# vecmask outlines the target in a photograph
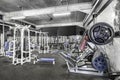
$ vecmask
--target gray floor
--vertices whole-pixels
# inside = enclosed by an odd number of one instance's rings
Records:
[[[25,63],[25,64],[21,66],[22,65],[12,65],[9,59],[4,57],[0,57],[0,80],[109,80],[106,78],[104,78],[87,75],[77,74],[70,73],[70,75],[67,71],[67,67],[64,61],[61,57],[56,54],[48,54],[46,55],[42,55],[45,57],[54,57],[56,59],[56,63],[57,64],[53,65],[50,63],[40,63],[40,62],[34,65],[35,64],[29,63]]]

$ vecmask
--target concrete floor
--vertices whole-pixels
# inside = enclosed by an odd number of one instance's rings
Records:
[[[70,73],[70,75],[67,71],[67,67],[64,60],[59,56],[56,54],[48,54],[46,55],[42,55],[45,57],[54,57],[56,59],[56,63],[57,64],[53,65],[50,63],[40,63],[40,62],[34,65],[35,64],[29,63],[25,63],[25,64],[21,66],[22,65],[12,65],[10,61],[10,59],[4,57],[0,57],[0,80],[109,80],[106,78],[97,77],[88,75],[76,74]]]

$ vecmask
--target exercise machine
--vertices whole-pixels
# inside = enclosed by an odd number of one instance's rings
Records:
[[[10,57],[11,59],[12,57],[12,64],[16,65],[17,64],[21,64],[22,65],[27,62],[30,62],[31,60],[30,45],[29,46],[30,42],[29,27],[31,26],[25,26],[17,25],[13,28],[12,28],[14,32],[13,33],[13,37],[12,41],[6,41],[5,43],[5,47],[4,45],[5,49],[6,55]]]
[[[49,49],[48,40],[48,33],[46,32],[41,32],[40,37],[41,35],[40,39],[41,37],[40,41],[41,45],[40,49],[41,47],[41,53],[45,53],[43,54],[48,53],[49,53]]]
[[[85,31],[85,33],[82,39],[81,40],[79,45],[78,48],[74,48],[76,49],[80,49],[77,51],[79,51],[77,56],[70,55],[74,53],[71,51],[67,52],[63,51],[60,55],[65,59],[68,69],[69,72],[77,73],[88,74],[100,76],[104,76],[107,73],[109,73],[108,68],[109,62],[107,61],[107,57],[105,56],[106,52],[99,47],[99,45],[103,45],[107,44],[111,42],[114,36],[114,32],[112,28],[109,24],[100,22],[101,23],[98,23],[94,25],[90,28],[90,30]],[[74,54],[76,54],[75,51]]]

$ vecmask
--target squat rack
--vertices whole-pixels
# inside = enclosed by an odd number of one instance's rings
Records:
[[[22,26],[18,26],[14,28],[14,40],[13,53],[13,59],[12,63],[15,65],[20,63],[22,65],[27,62],[30,62],[31,60],[30,46],[29,44],[28,46],[28,50],[24,50],[24,47],[27,47],[24,45],[25,39],[25,35],[24,34],[26,30],[28,34],[27,36],[28,36],[27,42],[28,41],[27,43],[30,44],[30,37],[29,32],[30,34],[29,27],[31,26],[27,26],[21,27]],[[20,44],[22,44],[18,46],[16,45],[17,43],[16,42],[17,38],[16,34],[18,29],[19,31],[20,29],[20,37],[19,35],[20,39]],[[21,51],[20,52],[19,56],[20,54],[20,58],[18,58],[17,54],[18,56],[17,51]],[[28,56],[26,57],[24,57],[24,54],[28,54]],[[17,50],[17,47],[20,47],[20,49],[18,48]]]
[[[2,31],[0,34],[0,39],[1,37],[0,44],[1,44],[0,47],[0,56],[5,56],[5,51],[4,47],[5,39],[5,26],[12,27],[14,27],[14,24],[2,21],[3,20],[0,20],[0,24],[2,29],[1,31]]]

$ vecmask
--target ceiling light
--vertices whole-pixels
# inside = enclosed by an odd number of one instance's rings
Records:
[[[50,13],[49,12],[49,10],[48,9],[44,10],[45,9],[37,10],[38,9],[34,10],[23,11],[23,15],[26,16],[36,16],[46,14]]]
[[[33,16],[41,14],[37,11],[24,11],[23,14],[25,16]]]
[[[18,19],[25,19],[25,16],[19,16],[17,17],[12,17],[11,19],[17,20]]]
[[[71,15],[71,12],[64,12],[60,13],[54,13],[53,16],[56,17],[63,16],[67,16]]]

